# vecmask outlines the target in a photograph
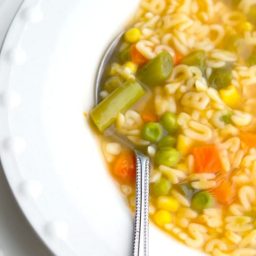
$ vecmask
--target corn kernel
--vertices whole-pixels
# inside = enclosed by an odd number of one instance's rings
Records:
[[[240,29],[243,31],[252,31],[253,29],[253,25],[249,22],[245,22],[240,25]]]
[[[125,40],[129,43],[135,43],[139,41],[141,37],[141,31],[137,28],[132,28],[128,30],[125,34]]]
[[[193,140],[190,138],[183,135],[179,135],[177,141],[177,149],[180,153],[184,155],[188,154],[193,144]]]
[[[179,170],[183,170],[181,171],[187,172],[188,171],[188,167],[186,163],[180,163],[177,165],[177,169]]]
[[[157,207],[160,209],[168,211],[175,212],[177,211],[180,205],[178,201],[174,198],[170,196],[161,196],[157,198]]]
[[[239,93],[237,89],[232,85],[225,89],[221,89],[219,92],[222,99],[228,106],[233,107],[237,107],[241,102],[241,98]]]
[[[156,224],[160,226],[165,226],[163,225],[167,224],[171,223],[173,218],[170,212],[164,210],[160,210],[158,211],[154,214],[153,218]]]
[[[131,72],[131,73],[135,74],[137,71],[138,66],[134,63],[130,61],[129,61],[125,63],[124,66],[126,68],[130,70]]]

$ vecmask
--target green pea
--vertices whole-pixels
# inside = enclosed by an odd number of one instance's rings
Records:
[[[105,83],[103,89],[109,92],[115,91],[114,90],[119,87],[123,84],[123,82],[121,78],[117,76],[112,76],[114,77],[110,77]]]
[[[224,67],[222,68],[214,69],[209,79],[210,86],[218,90],[228,87],[231,83],[232,79],[232,71],[230,67]]]
[[[169,77],[172,71],[173,67],[173,61],[172,57],[168,52],[164,51],[151,60],[140,69],[137,74],[137,77],[139,81],[148,86],[157,86],[163,84]]]
[[[141,135],[143,139],[149,141],[153,143],[157,142],[162,138],[163,134],[163,129],[161,125],[161,124],[154,122],[150,122],[145,124],[142,130]]]
[[[173,148],[160,148],[156,153],[155,157],[155,161],[157,165],[164,165],[170,167],[175,167],[178,163],[180,161],[181,157],[180,153],[175,149]]]
[[[195,66],[201,69],[202,72],[204,72],[206,67],[206,55],[205,51],[201,50],[198,50],[191,53],[185,57],[183,59],[181,62],[183,64],[191,66]]]
[[[160,122],[162,124],[166,131],[172,134],[173,134],[178,130],[179,126],[178,127],[177,117],[174,113],[168,112],[167,112],[161,117]]]
[[[158,144],[158,148],[163,149],[161,148],[165,148],[168,147],[166,148],[174,147],[176,143],[176,139],[174,137],[170,136],[166,136],[164,137],[160,140]]]
[[[156,182],[152,184],[152,191],[155,196],[164,196],[169,194],[167,193],[169,193],[172,186],[171,185],[170,181],[165,178],[162,178]]]
[[[247,17],[249,21],[255,25],[256,25],[256,5],[252,5],[254,6],[251,6],[247,14]]]
[[[199,211],[201,211],[207,208],[211,208],[214,204],[214,199],[210,193],[206,191],[203,191],[196,193],[193,197],[191,202],[191,206],[194,210]]]

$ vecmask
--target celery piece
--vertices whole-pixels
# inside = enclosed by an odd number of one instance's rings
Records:
[[[173,61],[172,57],[168,52],[164,51],[159,54],[142,67],[138,72],[137,75],[138,80],[142,82],[144,84],[148,86],[156,86],[160,85],[166,81],[169,77],[172,71],[173,65]]]
[[[118,114],[119,113],[125,111],[131,107],[135,103],[146,93],[143,88],[138,82],[134,81],[127,81],[124,85],[116,89],[107,97],[102,101],[91,111],[90,116],[93,122],[100,132],[102,132],[111,125],[113,124]]]

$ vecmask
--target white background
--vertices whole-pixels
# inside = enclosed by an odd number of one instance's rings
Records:
[[[0,165],[0,256],[50,256],[52,255],[46,248],[38,238],[24,217],[16,203],[9,188],[2,169]],[[14,16],[16,11],[20,4],[21,4],[22,0],[0,0],[0,45],[2,45],[3,40],[9,25]]]

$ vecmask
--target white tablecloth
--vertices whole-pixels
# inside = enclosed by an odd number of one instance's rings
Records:
[[[2,169],[0,165],[0,256],[50,256],[52,255],[45,247],[37,236],[33,231],[29,224],[21,212],[15,201],[6,181],[6,180]],[[23,0],[0,0],[0,45],[2,45],[7,29],[17,10],[22,1]]]

